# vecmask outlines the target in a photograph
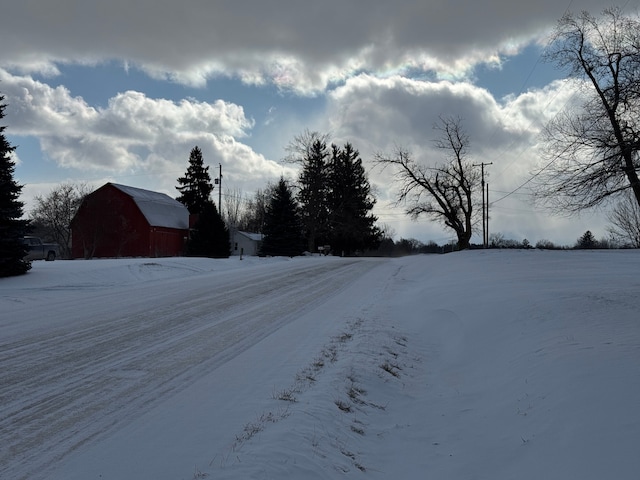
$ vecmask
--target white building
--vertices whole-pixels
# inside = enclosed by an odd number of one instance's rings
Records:
[[[259,250],[262,242],[263,236],[262,234],[253,233],[238,231],[236,230],[231,233],[231,255],[245,255],[254,256],[259,254]]]

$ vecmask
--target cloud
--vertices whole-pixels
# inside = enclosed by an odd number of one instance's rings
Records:
[[[391,2],[364,0],[309,2],[286,0],[272,4],[257,0],[176,3],[168,0],[89,2],[54,0],[43,2],[27,0],[3,6],[3,18],[12,19],[3,26],[0,53],[0,88],[9,102],[9,133],[37,138],[47,159],[76,173],[91,171],[93,178],[117,177],[118,182],[127,183],[126,175],[137,176],[133,184],[174,194],[175,179],[184,172],[190,149],[198,144],[213,172],[221,162],[227,184],[238,184],[250,192],[283,174],[292,178],[296,172],[256,152],[274,152],[305,128],[331,132],[337,142],[351,141],[362,154],[380,198],[377,210],[389,212],[389,219],[406,220],[401,210],[388,207],[394,193],[387,177],[367,164],[377,151],[391,152],[397,143],[408,148],[423,161],[436,161],[433,126],[440,115],[460,115],[470,136],[473,161],[493,162],[487,173],[496,196],[512,191],[528,179],[537,159],[537,135],[543,124],[568,101],[570,86],[563,82],[496,101],[488,91],[473,85],[474,70],[484,63],[499,68],[506,55],[513,55],[534,41],[544,45],[545,35],[568,6],[549,0],[535,2],[411,0]],[[288,93],[321,99],[304,116],[275,102],[279,110],[253,122],[240,104],[222,101],[210,103],[190,98],[174,101],[151,97],[139,91],[122,91],[98,108],[52,82],[65,64],[95,65],[102,63],[145,72],[153,78],[202,88],[214,77],[236,78],[249,85],[275,85]],[[544,213],[534,211],[520,191],[497,204],[492,223],[497,228],[511,227],[517,214],[531,225],[549,224]],[[572,0],[571,10],[601,11],[601,0]],[[443,231],[423,222],[410,226],[434,233],[431,238],[439,240]]]
[[[115,175],[148,173],[170,175],[174,180],[186,166],[190,150],[197,144],[201,147],[206,161],[213,166],[223,161],[229,170],[228,174],[245,180],[270,178],[279,175],[283,168],[277,164],[238,141],[248,135],[254,125],[254,120],[246,118],[242,106],[220,100],[210,103],[187,99],[175,102],[164,99],[153,99],[140,92],[129,91],[118,94],[110,99],[106,108],[93,108],[80,97],[75,97],[63,86],[53,87],[26,76],[13,76],[0,69],[0,78],[7,105],[7,114],[11,119],[7,134],[38,137],[43,153],[61,167],[87,172]]]
[[[0,53],[0,66],[26,72],[56,73],[56,64],[101,62],[117,59],[159,77],[191,85],[204,85],[209,77],[220,75],[237,77],[254,84],[273,83],[284,88],[308,94],[321,91],[333,82],[341,82],[362,71],[377,75],[410,68],[458,77],[463,76],[478,63],[497,63],[500,54],[511,53],[533,39],[540,39],[564,12],[567,6],[551,0],[524,2],[479,0],[473,3],[463,0],[399,0],[395,2],[362,0],[327,0],[320,2],[281,1],[276,4],[255,0],[180,3],[172,0],[151,0],[96,2],[80,2],[69,0],[50,0],[46,2],[22,1],[3,5],[3,18],[12,19],[3,26],[3,44]],[[600,12],[601,0],[575,0],[569,3],[572,9]]]
[[[418,224],[407,224],[402,207],[393,207],[397,185],[393,185],[390,171],[377,168],[372,161],[375,153],[393,154],[398,145],[408,149],[418,162],[431,166],[445,160],[443,152],[435,148],[433,143],[440,133],[432,128],[441,115],[459,117],[470,141],[469,158],[473,163],[492,163],[486,169],[486,179],[491,191],[491,231],[504,231],[509,238],[539,240],[541,231],[557,229],[550,237],[555,242],[571,222],[567,219],[552,217],[549,212],[534,206],[526,188],[519,188],[530,179],[539,162],[539,133],[543,126],[572,99],[577,86],[565,81],[556,81],[542,89],[532,90],[499,103],[485,90],[469,83],[444,81],[432,82],[408,79],[398,76],[382,79],[368,75],[361,75],[351,79],[328,95],[326,131],[331,131],[337,143],[349,141],[359,150],[367,167],[370,179],[378,192],[380,221],[391,225],[399,234],[441,241],[447,233],[424,220]],[[591,225],[601,226],[602,222]]]
[[[16,150],[14,150],[8,153],[10,154],[8,155],[11,162],[13,162],[14,165],[20,165],[22,162]]]
[[[343,132],[345,136],[373,143],[382,149],[387,150],[399,143],[421,155],[422,151],[427,152],[431,151],[434,138],[433,128],[441,116],[454,116],[462,119],[469,134],[473,137],[484,138],[497,132],[499,119],[497,113],[500,107],[489,93],[485,90],[463,82],[454,83],[446,81],[432,82],[408,79],[400,76],[382,79],[367,75],[361,75],[350,80],[343,86],[330,93],[329,115],[332,120],[331,129]]]

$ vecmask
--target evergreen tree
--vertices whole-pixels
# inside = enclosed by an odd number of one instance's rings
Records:
[[[191,214],[198,214],[202,212],[206,203],[210,202],[210,197],[213,187],[209,173],[208,174],[209,166],[205,167],[201,151],[197,145],[190,151],[189,165],[185,176],[178,178],[178,183],[181,185],[175,188],[181,193],[177,200],[184,204]]]
[[[318,245],[323,245],[327,243],[329,217],[327,200],[328,190],[327,176],[328,172],[328,164],[327,159],[329,155],[326,144],[319,140],[315,140],[307,152],[303,162],[303,167],[299,179],[300,189],[297,196],[300,207],[300,214],[308,251],[312,252],[316,251]]]
[[[203,256],[213,258],[228,258],[230,254],[230,246],[229,231],[224,222],[215,205],[211,200],[203,204],[197,220],[187,245],[187,253],[192,256]]]
[[[370,213],[375,203],[358,151],[348,142],[342,150],[333,144],[329,172],[329,202],[332,250],[340,254],[349,255],[357,251],[377,247],[381,238],[381,232],[375,225],[377,218]]]
[[[261,255],[280,256],[296,256],[301,254],[303,250],[302,228],[299,218],[298,209],[292,193],[284,178],[281,178],[273,192],[266,210],[263,231],[264,236],[261,248]]]
[[[592,249],[598,247],[598,243],[591,231],[587,230],[577,241],[576,248],[581,249]]]
[[[29,222],[22,219],[24,204],[18,200],[23,186],[16,183],[13,177],[15,165],[10,155],[14,150],[5,137],[4,132],[6,126],[0,125],[0,277],[24,274],[31,268],[31,264],[23,259],[27,253],[27,249],[23,242],[23,238],[29,228]],[[0,121],[4,116],[4,110],[7,105],[1,104],[5,97],[0,95]]]

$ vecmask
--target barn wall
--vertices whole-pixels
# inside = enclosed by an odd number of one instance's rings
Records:
[[[179,256],[184,253],[185,239],[187,235],[187,231],[173,229],[161,227],[151,227],[150,240],[149,257],[156,257]]]
[[[73,235],[73,258],[110,257],[139,256],[148,256],[149,234],[149,227],[144,217],[139,210],[132,198],[110,185],[106,185],[86,197],[75,218],[72,231]]]

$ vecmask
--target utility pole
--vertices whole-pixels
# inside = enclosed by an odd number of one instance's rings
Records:
[[[214,183],[218,186],[219,190],[219,195],[218,210],[220,215],[222,215],[222,207],[221,200],[222,192],[221,194],[222,184],[222,167],[220,163],[219,165],[219,177],[215,179],[214,178]]]
[[[487,182],[486,187],[486,233],[484,241],[484,248],[488,248],[489,238],[489,186]]]
[[[483,232],[483,247],[488,249],[488,183],[486,189],[486,203],[485,200],[485,190],[484,167],[492,164],[492,162],[486,163],[482,162],[479,164],[473,164],[473,166],[481,166],[481,175],[482,197],[482,210]]]

